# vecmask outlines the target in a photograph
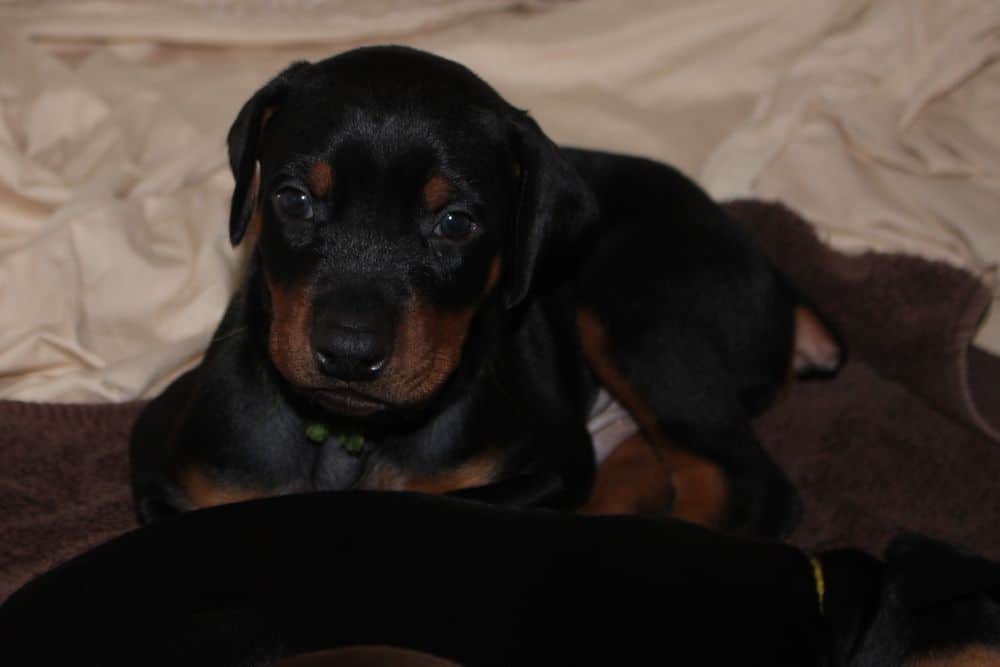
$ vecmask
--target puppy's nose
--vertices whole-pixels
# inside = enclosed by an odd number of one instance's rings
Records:
[[[384,368],[391,348],[391,340],[375,331],[341,326],[328,326],[319,340],[314,340],[314,353],[318,368],[326,376],[345,381],[361,381],[374,379]]]
[[[326,376],[346,382],[373,380],[388,364],[394,343],[397,318],[397,310],[393,302],[372,285],[358,285],[341,277],[336,288],[319,295],[313,305],[313,319],[311,331],[311,343],[317,369]]]

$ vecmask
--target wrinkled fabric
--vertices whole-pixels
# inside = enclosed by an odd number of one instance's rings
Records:
[[[991,281],[1000,250],[1000,135],[994,129],[1000,110],[1000,5],[992,0],[953,2],[937,0],[688,0],[633,2],[498,2],[467,0],[408,2],[145,0],[141,2],[23,2],[0,6],[0,278],[0,398],[58,401],[122,400],[152,395],[199,358],[236,283],[241,253],[228,246],[226,223],[232,179],[226,166],[224,136],[239,107],[252,91],[293,59],[317,59],[363,43],[403,42],[459,60],[474,69],[516,105],[529,109],[555,140],[646,155],[679,165],[718,197],[751,195],[782,200],[815,221],[822,237],[840,249],[904,251],[950,262]],[[1000,351],[1000,328],[995,317],[981,332],[978,343]]]
[[[902,0],[898,2],[859,3],[843,29],[826,36],[785,71],[757,101],[753,115],[716,149],[701,174],[715,196],[728,197],[750,195],[784,201],[818,225],[824,237],[843,250],[903,251],[945,261],[970,270],[995,285],[1000,246],[1000,6],[998,2]],[[1000,351],[1000,317],[994,316],[977,341],[994,351]]]

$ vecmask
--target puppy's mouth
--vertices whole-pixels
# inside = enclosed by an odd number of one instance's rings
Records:
[[[354,390],[343,388],[324,388],[311,391],[310,394],[315,403],[331,413],[345,416],[358,417],[366,417],[385,410],[392,407],[389,403],[369,395]]]

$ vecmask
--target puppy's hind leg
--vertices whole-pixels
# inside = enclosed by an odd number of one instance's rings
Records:
[[[578,314],[579,333],[585,357],[598,380],[631,414],[642,430],[642,438],[634,438],[637,447],[651,446],[651,455],[641,457],[649,467],[662,466],[662,471],[646,470],[634,480],[620,480],[618,484],[641,484],[643,479],[662,480],[668,488],[659,489],[659,497],[671,499],[662,510],[677,518],[738,533],[772,537],[787,536],[799,518],[800,504],[793,486],[762,450],[750,427],[749,419],[724,383],[715,381],[722,373],[715,369],[711,348],[700,343],[697,338],[688,338],[683,350],[645,352],[631,347],[629,340],[615,342],[608,335],[607,321],[593,311],[582,307]],[[602,513],[593,501],[584,511]]]

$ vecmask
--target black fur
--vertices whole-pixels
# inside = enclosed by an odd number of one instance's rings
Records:
[[[629,517],[585,518],[557,512],[509,510],[469,502],[411,494],[342,492],[291,496],[208,509],[148,526],[106,543],[26,585],[0,608],[0,663],[7,665],[194,665],[265,667],[294,654],[357,644],[409,647],[469,665],[642,664],[768,665],[877,667],[918,666],[920,656],[951,654],[971,646],[1000,647],[1000,566],[921,537],[896,540],[884,562],[854,550],[820,554],[826,590],[821,613],[812,567],[804,554],[785,544],[731,537],[678,521]]]

